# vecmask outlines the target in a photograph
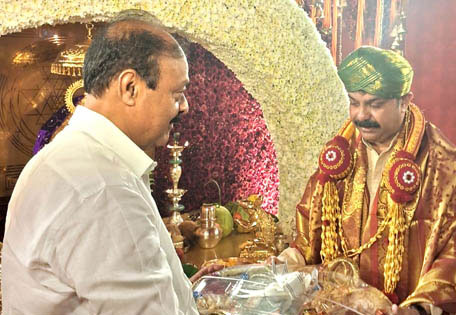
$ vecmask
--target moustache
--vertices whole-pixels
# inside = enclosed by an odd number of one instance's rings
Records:
[[[357,127],[366,128],[380,128],[380,126],[377,122],[368,120],[362,121],[356,121],[355,119],[354,123]]]
[[[170,123],[175,124],[179,123],[181,121],[181,117],[180,113],[170,121]]]

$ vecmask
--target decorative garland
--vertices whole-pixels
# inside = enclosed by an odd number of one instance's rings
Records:
[[[405,118],[406,122],[395,146],[395,150],[388,161],[382,176],[382,182],[388,191],[390,199],[387,208],[387,215],[380,225],[375,235],[367,242],[355,249],[348,249],[342,227],[342,211],[339,200],[339,193],[336,186],[336,181],[345,179],[349,174],[354,172],[353,168],[354,164],[349,142],[352,138],[355,130],[353,122],[348,121],[336,137],[325,146],[320,155],[319,163],[320,171],[319,177],[320,183],[323,187],[322,206],[322,245],[321,254],[323,261],[328,262],[342,256],[349,257],[357,256],[370,247],[381,237],[387,226],[389,226],[388,245],[384,266],[384,275],[385,279],[384,290],[387,295],[393,295],[395,289],[398,282],[402,265],[402,257],[404,250],[404,234],[410,222],[406,218],[404,209],[406,203],[415,199],[421,180],[421,172],[418,166],[414,161],[424,133],[425,123],[423,115],[415,105],[410,104]],[[345,183],[352,182],[350,178]],[[339,249],[339,240],[342,247]]]
[[[330,54],[312,22],[293,0],[229,0],[225,1],[211,0],[188,1],[184,0],[158,0],[154,1],[136,0],[105,0],[69,1],[41,0],[38,5],[36,0],[3,1],[0,8],[0,35],[46,24],[52,25],[76,22],[105,21],[121,10],[134,8],[148,10],[165,26],[177,31],[180,35],[197,42],[210,51],[234,72],[245,88],[260,104],[277,153],[280,181],[279,215],[285,233],[291,233],[297,203],[317,160],[319,149],[346,117],[348,100],[342,84],[339,80]]]

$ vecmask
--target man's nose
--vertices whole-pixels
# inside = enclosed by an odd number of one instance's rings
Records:
[[[183,97],[183,98],[179,105],[179,113],[184,115],[188,113],[189,109],[189,106],[186,98],[184,94]]]
[[[360,105],[357,114],[357,120],[362,121],[363,121],[367,120],[371,118],[371,114],[370,111],[369,106],[364,105]]]

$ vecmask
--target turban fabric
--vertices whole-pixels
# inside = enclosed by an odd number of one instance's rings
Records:
[[[413,70],[408,61],[399,54],[393,51],[367,46],[363,46],[348,55],[341,63],[338,69],[338,73],[348,92],[363,91],[367,93],[388,99],[393,98],[398,98],[410,92],[410,89],[413,77]]]

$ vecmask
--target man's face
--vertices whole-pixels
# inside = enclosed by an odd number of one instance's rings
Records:
[[[178,115],[185,114],[188,112],[188,104],[184,93],[189,82],[187,61],[185,57],[179,58],[174,58],[165,56],[161,56],[158,60],[160,71],[158,83],[155,90],[149,89],[143,81],[144,87],[138,104],[139,110],[136,118],[138,135],[136,143],[143,149],[153,147],[166,145],[169,138],[169,134]]]
[[[360,132],[364,140],[370,143],[375,148],[383,148],[388,147],[394,137],[401,127],[408,104],[409,99],[406,97],[399,99],[384,99],[377,96],[358,91],[349,93],[350,103],[350,117]]]

